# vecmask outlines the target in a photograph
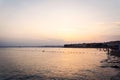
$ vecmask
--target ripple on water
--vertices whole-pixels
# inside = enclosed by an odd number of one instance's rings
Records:
[[[111,64],[110,60],[105,60],[109,62],[106,62],[105,65],[103,60],[104,60],[108,58],[107,55],[106,56],[105,52],[101,52],[95,49],[83,49],[65,48],[24,48],[11,48],[4,50],[5,49],[0,49],[0,80],[119,80],[120,78],[118,72],[117,74],[118,70],[114,70],[114,68],[110,67],[103,67],[101,66],[106,66],[109,64]],[[114,59],[114,64],[119,64],[115,61]],[[113,58],[109,58],[110,59],[113,61]],[[115,65],[114,67],[116,67]],[[101,61],[103,62],[100,62]]]

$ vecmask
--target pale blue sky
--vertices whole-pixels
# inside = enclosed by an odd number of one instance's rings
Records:
[[[0,0],[0,45],[54,45],[58,44],[58,45],[66,43],[71,43],[90,42],[98,42],[114,40],[120,40],[120,0]]]

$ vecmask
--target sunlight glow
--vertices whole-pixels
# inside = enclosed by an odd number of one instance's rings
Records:
[[[8,41],[11,40],[15,42],[19,41],[23,42],[29,40],[33,40],[34,42],[42,40],[50,40],[50,41],[54,40],[51,44],[58,40],[62,41],[61,44],[68,42],[89,42],[93,41],[94,42],[110,40],[119,40],[120,38],[120,28],[119,26],[120,18],[118,13],[120,12],[119,8],[113,7],[115,6],[120,7],[119,5],[111,3],[111,5],[108,5],[108,1],[81,1],[72,1],[64,0],[66,1],[61,0],[57,1],[50,1],[46,0],[42,1],[34,0],[28,1],[30,0],[23,1],[25,0],[19,1],[13,1],[11,2],[2,0],[0,3],[1,4],[0,11],[0,41],[6,41],[10,43],[12,43]]]

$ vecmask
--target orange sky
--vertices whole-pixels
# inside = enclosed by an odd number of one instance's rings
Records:
[[[90,42],[97,42],[115,40],[120,40],[120,15],[119,17],[120,11],[120,1],[118,0],[104,1],[106,0],[97,0],[95,1],[91,0],[87,1],[81,0],[56,0],[58,1],[50,0],[52,1],[46,0],[39,0],[41,1],[35,0],[30,0],[32,1],[26,0],[19,0],[21,1],[15,0],[6,1],[4,0],[0,0],[0,45],[29,45],[36,45],[59,44],[69,43]]]

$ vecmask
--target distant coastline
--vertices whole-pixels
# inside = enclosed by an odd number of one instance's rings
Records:
[[[109,42],[94,43],[86,43],[72,44],[65,44],[64,47],[67,48],[109,48],[117,50],[120,50],[120,41],[111,41]]]
[[[71,44],[57,45],[51,45],[37,46],[0,46],[0,48],[30,48],[34,47],[39,48],[51,48],[49,47],[54,48],[112,48],[116,49],[120,47],[120,41],[110,41],[108,42],[94,43],[85,43]]]
[[[0,46],[0,48],[34,48],[32,47],[39,48],[45,48],[43,47],[47,48],[51,48],[49,47],[56,48],[61,48],[65,46]]]

